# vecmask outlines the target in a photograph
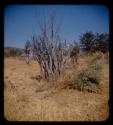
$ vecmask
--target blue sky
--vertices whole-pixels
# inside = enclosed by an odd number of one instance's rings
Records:
[[[79,41],[80,35],[87,31],[98,32],[105,32],[109,33],[109,11],[107,7],[102,5],[10,5],[5,8],[4,15],[4,46],[10,46],[14,47],[23,48],[25,44],[25,42],[29,39],[31,39],[31,36],[35,33],[38,35],[40,32],[39,24],[43,22],[47,18],[51,11],[55,11],[56,13],[56,25],[59,25],[60,23],[60,30],[59,32],[61,36],[62,40],[66,40],[71,42],[75,40],[75,41]]]

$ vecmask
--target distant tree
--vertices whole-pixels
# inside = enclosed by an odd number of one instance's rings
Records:
[[[93,33],[91,32],[87,32],[85,33],[81,36],[80,37],[80,43],[81,47],[85,49],[87,52],[92,51],[92,50],[94,46],[94,39],[95,37]]]
[[[109,48],[109,35],[106,33],[96,33],[95,38],[95,44],[94,49],[95,51],[99,51],[104,52],[102,53],[108,52]]]
[[[88,52],[92,52],[99,51],[104,52],[102,53],[108,52],[109,48],[109,34],[107,33],[98,33],[94,34],[91,32],[87,32],[83,34],[80,38],[80,44],[82,48],[83,48]]]

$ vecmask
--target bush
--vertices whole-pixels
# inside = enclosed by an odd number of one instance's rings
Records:
[[[77,62],[78,58],[79,51],[79,47],[77,46],[75,46],[72,50],[70,54],[70,58],[71,57],[73,63]]]
[[[98,91],[98,90],[100,86],[101,79],[101,75],[100,71],[95,70],[91,68],[87,69],[89,68],[82,70],[78,76],[79,82],[80,82],[78,86],[80,88],[81,86],[81,90],[86,90],[94,92]]]
[[[91,59],[88,64],[87,68],[82,69],[78,75],[74,75],[74,74],[71,76],[66,76],[64,79],[64,83],[71,87],[71,88],[76,89],[83,91],[86,90],[90,92],[97,92],[101,91],[102,86],[101,82],[102,78],[102,72],[103,60],[102,56],[98,55],[100,54],[95,54]]]

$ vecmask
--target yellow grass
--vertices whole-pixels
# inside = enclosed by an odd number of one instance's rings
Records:
[[[101,121],[106,120],[109,116],[109,108],[108,104],[109,96],[109,64],[105,63],[104,62],[103,75],[103,82],[104,86],[103,90],[101,94],[84,92],[81,92],[77,90],[56,88],[53,86],[51,86],[43,80],[40,82],[32,78],[39,74],[40,74],[40,68],[36,61],[32,61],[29,66],[24,61],[16,59],[11,59],[9,58],[5,59],[4,74],[4,114],[6,119],[10,121]],[[77,70],[78,72],[84,65],[85,67],[84,60],[89,57],[79,58],[79,62]],[[71,68],[67,70],[67,71],[71,73]]]

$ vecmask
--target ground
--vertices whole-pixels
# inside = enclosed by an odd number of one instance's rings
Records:
[[[46,83],[45,81],[41,80],[40,82],[35,79],[34,80],[35,76],[40,74],[40,68],[37,62],[33,61],[29,64],[28,64],[23,60],[16,59],[10,58],[6,58],[4,62],[4,116],[7,120],[12,121],[65,121],[104,121],[108,119],[109,115],[109,108],[108,104],[109,98],[109,64],[105,62],[104,61],[103,74],[103,85],[104,83],[103,91],[100,93],[90,93],[86,91],[82,92],[74,89],[63,89],[60,87],[56,87]],[[82,57],[79,61],[79,67],[82,66],[83,61]]]

